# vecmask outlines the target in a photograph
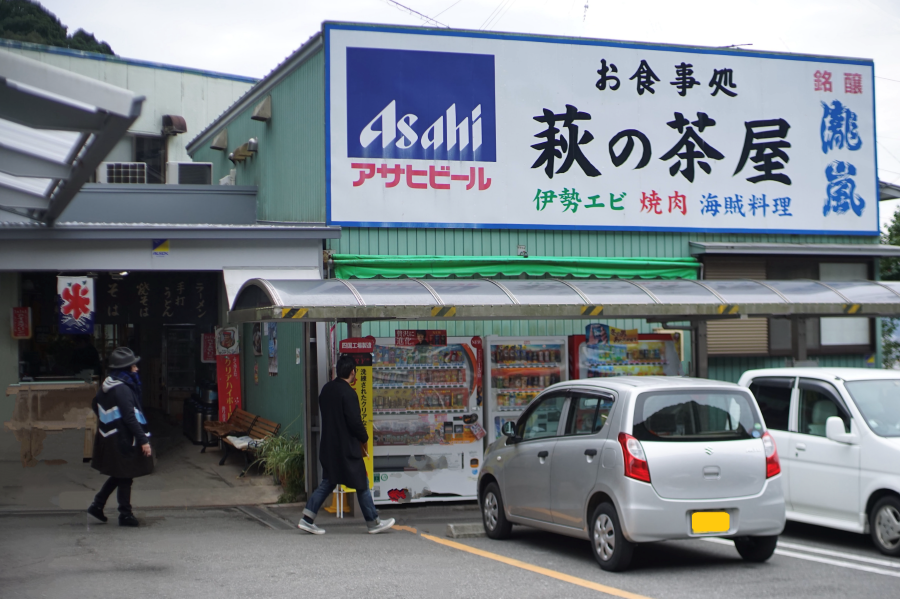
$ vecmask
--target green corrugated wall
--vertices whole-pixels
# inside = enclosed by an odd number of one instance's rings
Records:
[[[252,324],[244,324],[241,331],[242,385],[245,399],[244,404],[247,411],[281,424],[281,433],[303,435],[305,428],[305,376],[306,350],[304,346],[304,325],[300,323],[277,323],[278,357],[279,366],[277,376],[268,376],[268,337],[263,336],[262,341],[263,355],[258,357],[253,355],[252,338]],[[254,382],[254,365],[259,368],[259,383]],[[296,348],[300,348],[300,364],[296,363]]]
[[[429,255],[517,255],[517,245],[525,245],[529,255],[537,256],[584,257],[690,257],[689,241],[708,242],[826,243],[879,243],[879,237],[846,236],[717,234],[697,232],[685,233],[645,232],[566,231],[476,229],[448,228],[438,229],[345,228],[340,239],[328,240],[327,247],[337,253],[356,254]]]
[[[264,221],[310,222],[325,222],[325,157],[324,52],[319,51],[271,90],[273,116],[267,123],[250,120],[254,104],[227,123],[229,152],[256,136],[259,141],[258,154],[234,166],[228,159],[228,153],[210,149],[211,138],[192,155],[194,162],[213,162],[216,181],[227,175],[233,167],[236,171],[236,185],[256,185],[258,189],[257,219]]]

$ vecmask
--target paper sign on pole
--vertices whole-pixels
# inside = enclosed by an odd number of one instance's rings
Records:
[[[30,307],[13,307],[11,313],[11,334],[13,339],[30,339],[32,335],[32,320]]]
[[[363,458],[370,488],[374,486],[374,464],[373,451],[374,447],[373,426],[374,421],[372,404],[373,394],[373,356],[375,340],[372,336],[364,338],[349,338],[341,341],[340,346],[341,353],[349,354],[354,360],[356,364],[356,381],[354,388],[359,398],[361,417],[368,435],[365,454]],[[345,491],[351,492],[355,490],[344,487]]]

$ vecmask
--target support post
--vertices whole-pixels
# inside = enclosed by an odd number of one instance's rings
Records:
[[[707,321],[703,320],[696,323],[696,335],[693,341],[696,345],[696,376],[700,378],[708,378],[709,374],[708,363],[708,325]]]
[[[355,338],[362,337],[362,321],[348,321],[348,333],[350,338]]]
[[[792,355],[795,363],[799,361],[807,361],[807,322],[806,318],[791,318],[791,329]]]

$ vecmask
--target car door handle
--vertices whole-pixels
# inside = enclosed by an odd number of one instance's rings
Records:
[[[545,450],[543,451],[538,452],[537,456],[542,459],[545,458],[547,458],[549,456],[549,452]]]
[[[807,448],[805,443],[797,443],[795,447],[797,451],[805,451]]]
[[[592,457],[596,456],[598,452],[597,451],[596,449],[587,449],[584,451],[584,455]]]

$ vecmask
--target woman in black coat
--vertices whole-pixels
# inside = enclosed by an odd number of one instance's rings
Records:
[[[92,407],[99,420],[93,451],[92,467],[109,477],[87,510],[90,515],[104,522],[108,520],[102,511],[113,490],[118,489],[117,495],[120,526],[137,527],[139,523],[132,513],[131,498],[131,489],[134,478],[150,474],[153,470],[150,444],[141,402],[141,388],[137,364],[140,359],[128,348],[116,348],[109,356],[110,375],[103,381],[101,390],[93,400]]]

